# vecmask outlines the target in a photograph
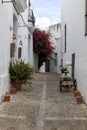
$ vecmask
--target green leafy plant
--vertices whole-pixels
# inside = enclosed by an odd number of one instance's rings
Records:
[[[62,66],[60,68],[61,73],[65,73],[66,70],[67,72],[67,68]]]
[[[64,78],[63,76],[63,81],[71,81],[72,80],[71,77],[67,76],[65,76]]]
[[[16,61],[10,61],[9,66],[9,71],[11,83],[18,82],[27,84],[31,85],[31,81],[33,78],[33,70],[32,66],[28,63],[25,63],[24,60],[19,61],[15,60]]]

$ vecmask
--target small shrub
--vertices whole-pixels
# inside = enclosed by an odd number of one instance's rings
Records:
[[[19,61],[15,60],[16,61],[10,61],[9,66],[9,71],[11,83],[18,82],[22,82],[20,83],[24,82],[29,84],[30,85],[31,85],[31,81],[33,78],[32,74],[33,76],[33,70],[32,66],[28,63],[25,63],[24,60]]]
[[[65,76],[67,77],[63,77],[63,81],[71,81],[72,80],[71,77]]]

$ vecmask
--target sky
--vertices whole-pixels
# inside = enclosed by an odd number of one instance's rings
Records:
[[[36,20],[36,22],[35,26],[38,28],[42,29],[43,30],[47,28],[49,26],[60,22],[61,20],[61,0],[33,0],[33,9]]]

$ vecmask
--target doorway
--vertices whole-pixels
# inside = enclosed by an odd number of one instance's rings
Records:
[[[49,72],[49,59],[48,59],[45,64],[45,72]]]
[[[75,53],[73,53],[72,56],[72,77],[74,80],[75,68]]]

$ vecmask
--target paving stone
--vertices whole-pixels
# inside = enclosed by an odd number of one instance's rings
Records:
[[[77,120],[78,121],[74,120],[70,121],[72,120],[59,120],[57,121],[46,121],[45,125],[45,129],[43,130],[87,130],[87,121],[83,121]]]
[[[24,119],[19,119],[5,118],[0,118],[0,130],[36,130],[36,122],[34,121],[29,120],[27,119],[28,120]]]
[[[32,82],[32,86],[31,88],[25,85],[22,86],[22,90],[17,92],[17,94],[11,94],[11,100],[8,104],[4,102],[0,104],[0,130],[87,130],[87,107],[84,103],[82,104],[77,104],[76,100],[73,93],[73,89],[63,89],[63,91],[64,92],[60,93],[59,88],[59,83],[60,75],[59,75],[56,73],[43,73],[45,74],[38,73],[34,73],[34,78]]]
[[[36,103],[22,102],[12,102],[8,103],[4,103],[3,108],[1,105],[0,114],[5,114],[3,115],[7,114],[5,115],[19,116],[26,116],[26,118],[30,118],[29,117],[34,120],[36,120],[36,119],[38,115],[39,109],[39,105],[35,104]]]
[[[41,97],[41,94],[32,93],[30,92],[31,93],[27,92],[16,92],[18,93],[13,95],[12,93],[11,98],[11,100],[14,101],[22,101],[20,100],[25,101],[35,101],[33,102],[37,101],[36,102],[40,101]]]

